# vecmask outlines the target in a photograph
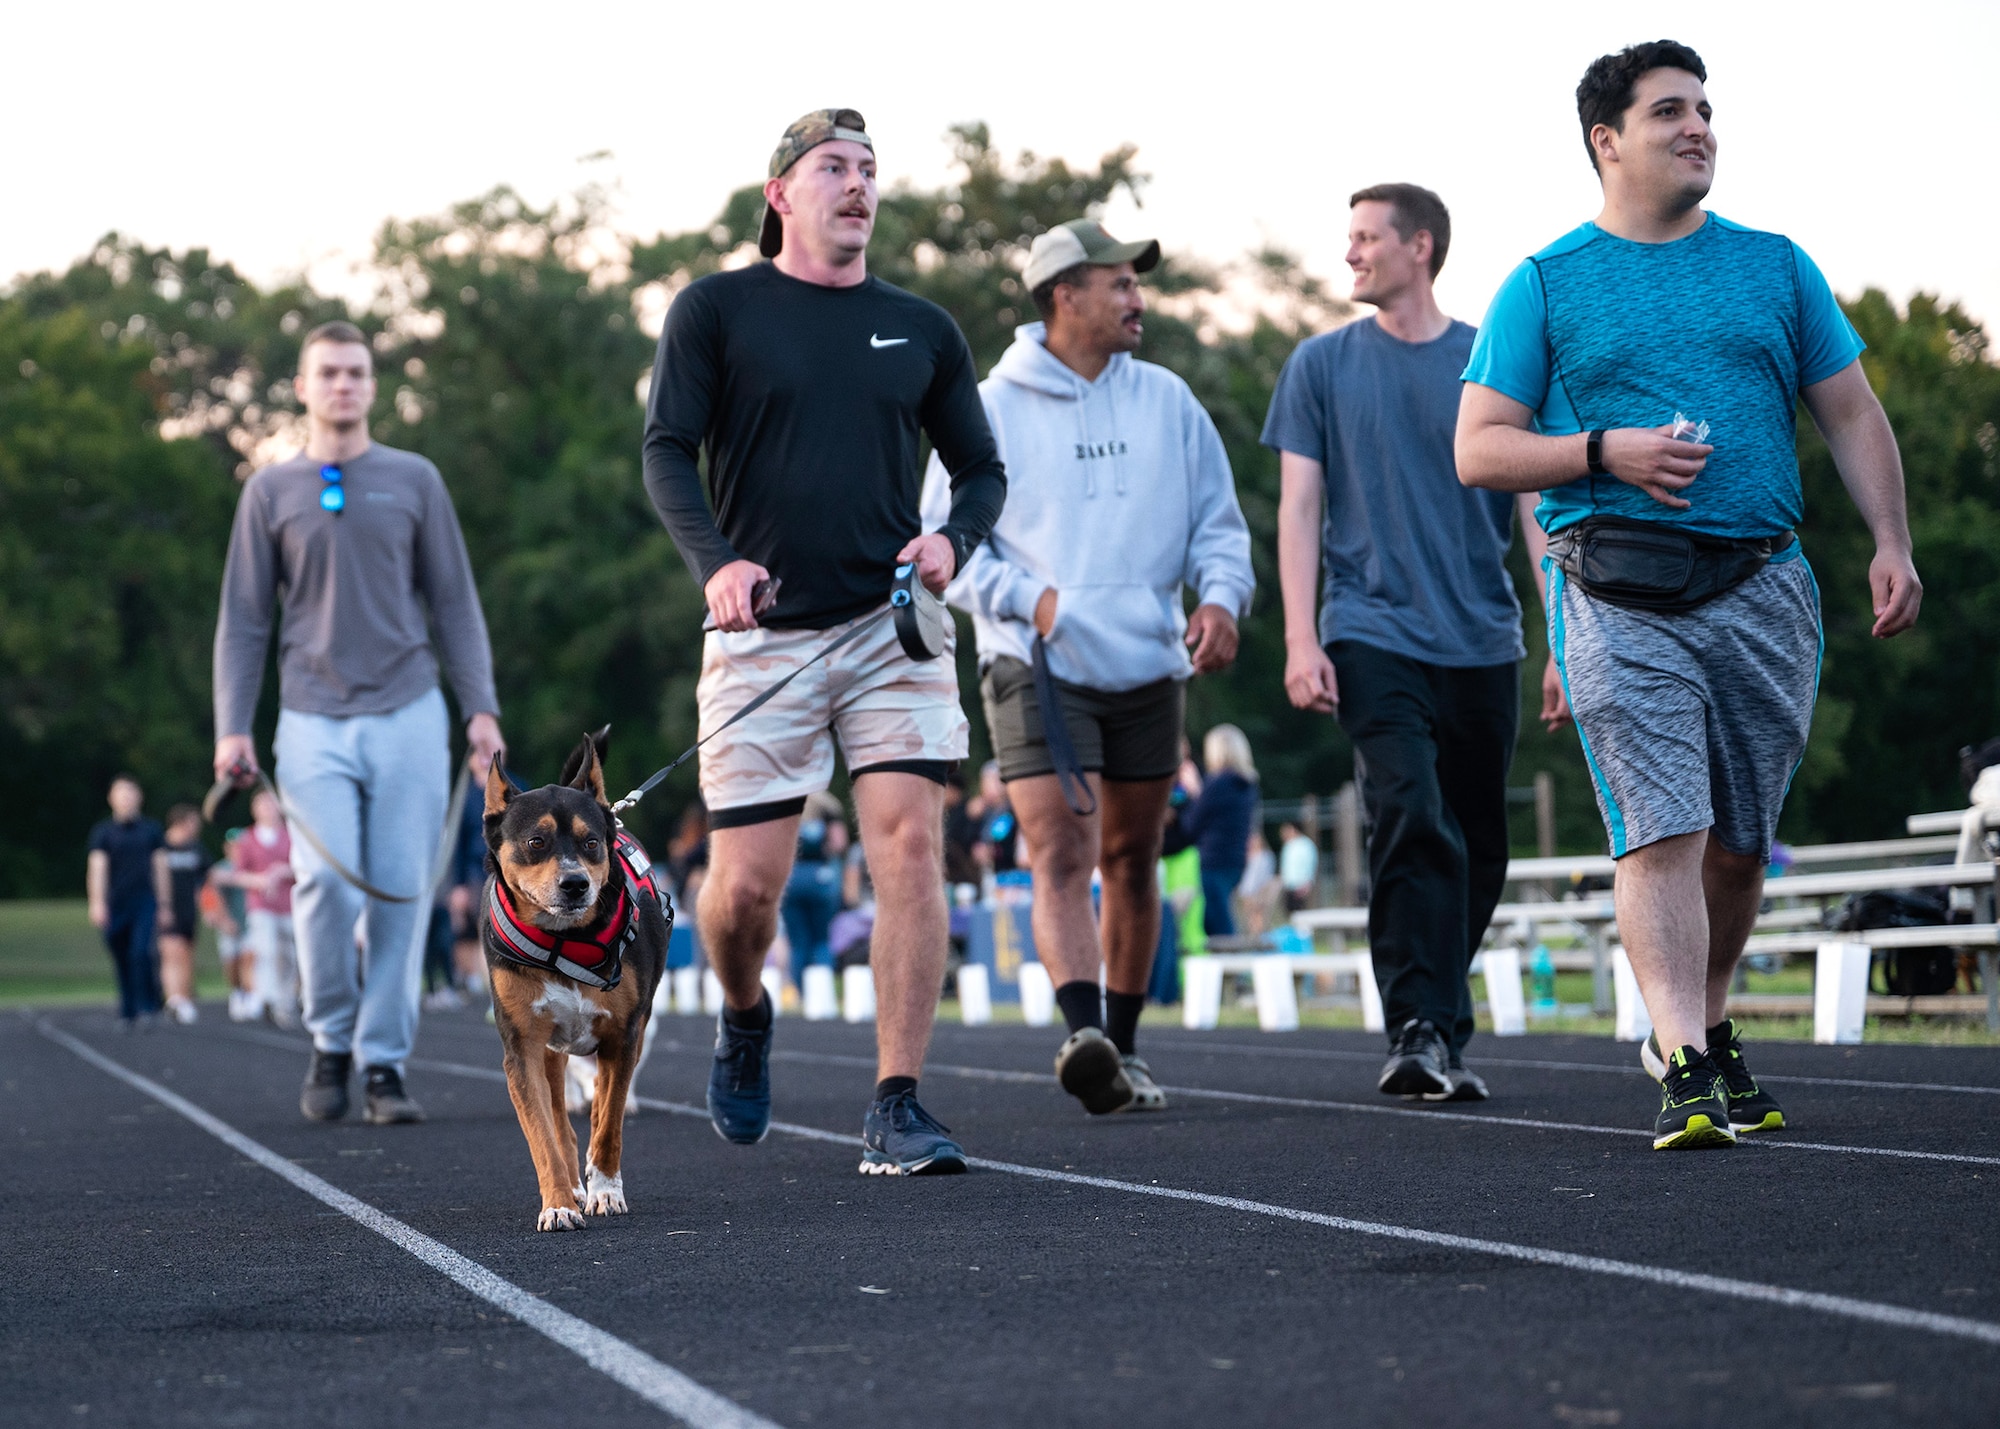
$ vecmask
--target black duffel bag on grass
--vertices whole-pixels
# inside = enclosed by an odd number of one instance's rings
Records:
[[[1826,923],[1831,930],[1853,932],[1873,929],[1934,926],[1949,921],[1949,900],[1943,890],[1903,889],[1873,891],[1849,895],[1831,914]],[[1881,976],[1881,993],[1902,997],[1938,995],[1951,992],[1957,983],[1957,955],[1954,948],[1899,948],[1880,951],[1873,963]]]

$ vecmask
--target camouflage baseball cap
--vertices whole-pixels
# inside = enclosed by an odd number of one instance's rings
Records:
[[[873,151],[872,141],[865,131],[865,119],[856,109],[830,108],[812,111],[798,119],[787,128],[770,160],[768,177],[775,178],[782,175],[810,150],[827,142],[846,141],[858,143]],[[775,257],[782,248],[782,229],[779,216],[767,203],[760,230],[759,249],[765,258]]]
[[[1030,292],[1063,271],[1078,265],[1107,266],[1130,262],[1140,274],[1155,268],[1162,256],[1158,240],[1142,240],[1119,244],[1095,219],[1076,219],[1060,225],[1034,239],[1022,279]]]

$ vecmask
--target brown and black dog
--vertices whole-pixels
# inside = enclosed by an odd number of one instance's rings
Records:
[[[484,824],[489,871],[481,911],[481,929],[508,1087],[534,1161],[542,1202],[536,1228],[547,1232],[582,1229],[585,1214],[623,1214],[628,1210],[622,1182],[623,1115],[658,985],[664,973],[671,918],[651,884],[643,851],[621,833],[605,795],[601,735],[586,738],[567,760],[559,783],[517,794],[496,760],[487,780]],[[570,1054],[593,1054],[598,1061],[586,1162],[579,1172],[577,1140],[565,1112],[565,1071]]]

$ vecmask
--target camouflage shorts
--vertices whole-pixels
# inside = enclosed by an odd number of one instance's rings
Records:
[[[826,789],[834,771],[834,739],[850,772],[894,760],[956,761],[968,754],[969,727],[959,700],[954,633],[948,628],[946,653],[933,661],[912,661],[903,652],[890,621],[886,620],[805,672],[766,705],[700,749],[701,795],[712,813],[801,797]],[[848,622],[823,630],[788,629],[706,634],[697,696],[700,733],[705,737],[769,685],[807,661],[856,622]]]

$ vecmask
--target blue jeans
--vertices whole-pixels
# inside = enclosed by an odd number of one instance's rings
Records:
[[[781,904],[781,913],[791,951],[791,969],[794,982],[799,982],[806,966],[833,964],[828,935],[832,919],[840,908],[841,868],[830,862],[801,862],[794,865]]]
[[[1233,937],[1236,931],[1231,903],[1231,899],[1243,875],[1243,867],[1228,869],[1212,869],[1203,866],[1200,877],[1204,900],[1203,931],[1207,937]]]
[[[151,894],[125,903],[114,903],[110,909],[110,920],[103,935],[114,964],[119,994],[119,1016],[127,1021],[158,1010],[156,934],[157,903]]]
[[[384,891],[422,899],[440,838],[449,795],[449,729],[444,697],[436,689],[390,714],[335,717],[282,710],[276,734],[277,781],[337,858]],[[370,898],[333,872],[295,828],[292,833],[293,909],[303,994],[303,1018],[318,1051],[353,1054],[360,1066],[401,1068],[413,1045],[418,1016],[419,988],[430,908],[420,902],[390,903]],[[355,947],[357,922],[365,930],[366,958]]]

